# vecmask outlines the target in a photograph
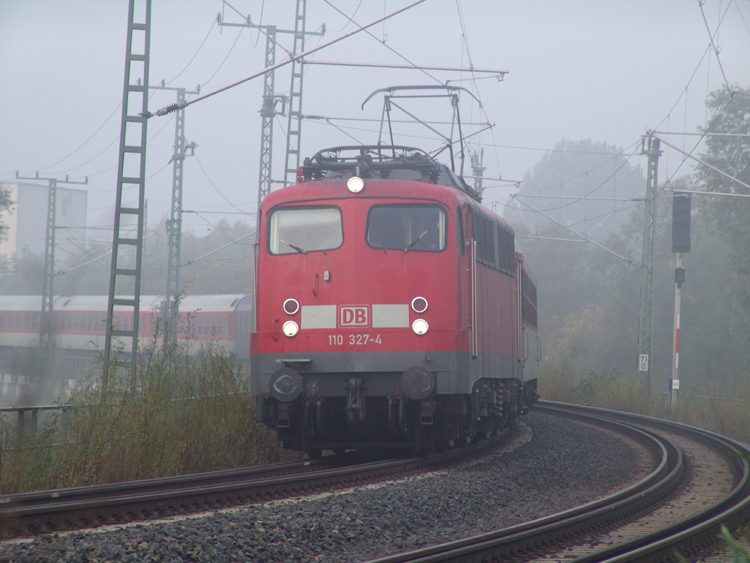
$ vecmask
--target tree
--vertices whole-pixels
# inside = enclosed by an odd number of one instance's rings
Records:
[[[639,296],[641,272],[639,268],[591,244],[575,244],[549,239],[574,237],[549,220],[530,227],[527,219],[515,226],[517,239],[536,275],[538,285],[540,326],[546,348],[544,361],[557,365],[569,365],[581,379],[592,373],[633,373],[636,365]],[[728,379],[747,361],[748,353],[738,341],[747,339],[750,332],[741,322],[749,322],[750,311],[736,307],[738,290],[747,290],[746,274],[741,262],[729,258],[740,252],[749,237],[727,244],[729,239],[739,235],[746,226],[736,209],[720,210],[706,199],[693,198],[692,253],[683,255],[683,264],[687,271],[687,282],[683,285],[680,375],[684,389],[695,386],[703,388],[709,379]],[[660,190],[656,221],[655,300],[652,387],[658,391],[666,391],[671,374],[674,292],[674,256],[671,251],[671,195]],[[619,221],[619,229],[598,242],[636,264],[640,264],[643,221],[643,204],[635,203]],[[528,193],[557,178],[568,177],[586,163],[585,159],[578,160],[578,152],[547,154],[526,175]],[[729,157],[741,155],[744,147],[725,137],[714,137],[712,161],[717,166]],[[572,210],[567,201],[543,200],[539,205],[556,205],[557,209],[548,213],[568,224],[583,220],[579,211]],[[638,196],[645,187],[645,180],[636,166],[632,166],[632,191],[620,193],[626,197]],[[698,190],[698,178],[684,177],[669,181],[671,189]],[[589,142],[575,143],[563,142],[557,148],[590,148]],[[722,222],[737,214],[733,232],[721,228]],[[748,169],[741,156],[734,165],[739,171]],[[737,115],[730,115],[732,123],[742,122]]]
[[[733,363],[740,366],[750,355],[750,287],[747,282],[750,271],[750,198],[723,197],[709,200],[706,211],[713,228],[728,248],[728,260],[731,273],[729,292],[732,306],[726,319],[733,335],[733,339],[741,351]],[[750,135],[750,90],[737,87],[731,90],[725,87],[710,94],[707,103],[711,115],[704,133],[716,133]],[[750,142],[747,137],[731,136],[707,136],[705,143],[705,150],[701,157],[706,163],[746,184],[750,184]],[[705,191],[748,195],[749,190],[707,166],[698,165],[695,176]]]
[[[627,211],[633,205],[612,200],[638,197],[644,192],[645,182],[641,168],[632,164],[619,147],[602,142],[597,144],[590,140],[572,141],[565,139],[557,143],[554,150],[546,153],[534,167],[525,174],[520,190],[523,201],[563,224],[584,233],[594,230],[593,237],[598,241],[602,241],[627,221]],[[548,235],[558,233],[569,238],[570,233],[543,215],[522,204],[517,204],[507,217],[516,224],[523,223],[533,231],[546,230]],[[602,199],[561,199],[585,196]]]

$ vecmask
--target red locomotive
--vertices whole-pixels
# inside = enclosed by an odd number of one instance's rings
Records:
[[[251,338],[251,389],[257,401],[257,420],[276,430],[285,446],[317,455],[324,449],[406,447],[420,451],[445,448],[493,433],[516,419],[536,398],[538,344],[535,278],[515,244],[513,230],[504,220],[480,205],[480,199],[461,177],[416,148],[381,146],[340,147],[319,152],[299,170],[297,184],[272,193],[262,202],[255,300],[255,328]]]

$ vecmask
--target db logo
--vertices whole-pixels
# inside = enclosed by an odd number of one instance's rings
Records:
[[[339,327],[368,327],[370,323],[369,307],[365,305],[360,305],[356,306],[339,306]]]

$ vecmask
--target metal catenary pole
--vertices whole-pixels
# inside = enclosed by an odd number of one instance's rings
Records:
[[[641,286],[639,316],[638,351],[638,372],[644,373],[647,386],[650,387],[653,370],[653,350],[654,334],[653,330],[654,298],[655,235],[656,211],[656,190],[658,183],[658,161],[661,153],[659,140],[649,133],[642,138],[641,154],[648,155],[647,178],[645,200],[642,258],[641,263]]]
[[[188,92],[183,88],[166,87],[163,82],[158,86],[152,86],[151,89],[162,90],[172,90],[176,92],[177,102],[181,107],[176,111],[175,136],[173,156],[171,160],[173,164],[173,179],[170,217],[166,224],[168,239],[167,284],[162,311],[163,318],[167,320],[167,324],[164,337],[174,342],[178,339],[179,319],[179,294],[182,289],[181,284],[181,248],[182,230],[184,161],[187,156],[192,156],[197,145],[193,143],[187,143],[185,135],[185,110],[183,106],[187,94],[200,94],[200,86],[194,91]]]
[[[300,159],[302,111],[302,102],[304,67],[301,62],[293,58],[291,65],[291,81],[289,103],[285,165],[285,175],[284,186],[290,185],[295,182]],[[305,51],[306,0],[297,0],[295,22],[295,29],[292,56]]]
[[[278,115],[285,115],[285,107],[289,98],[282,94],[275,94],[275,71],[271,70],[264,75],[264,89],[262,103],[260,112],[262,120],[261,133],[261,147],[259,169],[257,215],[259,222],[260,205],[265,196],[271,192],[272,186],[273,140],[274,118]],[[248,16],[242,24],[219,21],[219,26],[238,27],[248,27],[260,30],[266,35],[265,68],[272,68],[276,63],[277,34],[294,34],[296,47],[296,38],[299,33],[297,29],[293,30],[280,29],[273,25],[255,25]],[[324,30],[320,32],[310,32],[305,35],[324,35]],[[280,101],[282,105],[281,111],[276,110]],[[300,0],[298,0],[297,12],[299,16],[299,4]],[[293,52],[287,51],[288,55],[293,56]]]
[[[17,171],[16,179],[48,181],[48,201],[46,227],[42,303],[40,322],[40,333],[39,344],[41,349],[49,349],[55,346],[53,335],[54,295],[55,259],[55,241],[57,208],[56,204],[57,198],[57,184],[72,184],[85,185],[89,182],[87,177],[83,182],[69,180],[67,175],[64,180],[52,177],[40,177],[38,173],[32,177],[20,176]]]
[[[116,196],[107,317],[107,328],[105,344],[103,386],[107,388],[114,373],[112,362],[113,346],[123,346],[123,352],[129,351],[129,357],[118,358],[115,365],[126,367],[135,375],[138,347],[144,218],[149,66],[151,11],[151,0],[139,1],[136,15],[136,0],[129,0],[126,54]],[[120,308],[115,316],[115,307]]]

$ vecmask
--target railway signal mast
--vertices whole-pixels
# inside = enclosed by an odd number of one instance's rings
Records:
[[[679,361],[680,326],[681,287],[685,280],[685,270],[682,266],[682,253],[689,253],[691,240],[690,235],[691,197],[689,193],[674,192],[673,197],[672,242],[672,251],[675,255],[675,295],[674,318],[673,347],[673,355],[671,381],[670,410],[675,409],[679,387],[679,379],[678,375]]]

